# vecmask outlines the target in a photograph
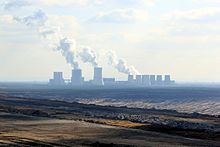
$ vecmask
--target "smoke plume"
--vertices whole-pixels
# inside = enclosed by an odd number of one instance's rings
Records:
[[[126,61],[123,59],[119,59],[116,54],[115,52],[111,51],[107,53],[108,64],[114,67],[118,72],[126,74],[132,74],[136,75],[140,73],[133,67],[135,66],[128,66]]]
[[[34,13],[31,15],[23,17],[14,17],[15,21],[23,24],[30,27],[35,27],[37,28],[40,35],[45,41],[50,42],[49,46],[50,46],[56,51],[60,51],[63,57],[64,56],[65,58],[67,63],[71,65],[74,69],[79,67],[77,60],[76,62],[76,57],[79,56],[81,60],[85,63],[89,63],[93,65],[95,67],[98,65],[96,59],[96,53],[89,47],[84,47],[81,52],[77,53],[79,54],[77,56],[76,49],[76,45],[75,41],[64,36],[63,35],[60,30],[60,27],[58,27],[54,25],[50,25],[50,21],[49,16],[46,15],[42,10],[38,10],[38,11]]]
[[[74,40],[64,36],[63,35],[60,31],[60,28],[56,26],[50,25],[50,21],[48,16],[41,10],[39,10],[33,14],[22,18],[20,17],[14,17],[14,20],[27,26],[31,26],[37,27],[39,33],[45,41],[50,42],[49,46],[53,46],[53,49],[60,52],[65,58],[67,63],[68,63],[74,68],[79,68],[79,66],[77,62],[75,60],[76,54],[75,49],[76,51],[76,45]]]
[[[79,67],[78,68],[78,63],[74,61],[75,55],[74,51],[75,47],[75,42],[72,40],[67,39],[69,38],[64,38],[60,40],[59,44],[56,49],[60,51],[61,51],[62,54],[65,58],[67,62],[67,63],[71,64],[74,69],[78,69]]]
[[[23,7],[26,6],[31,5],[30,0],[29,1],[27,0],[6,0],[3,4],[3,9],[6,10],[10,10]]]
[[[40,35],[48,44],[50,46],[56,51],[59,51],[65,58],[66,62],[72,66],[74,68],[79,68],[78,62],[76,61],[76,57],[78,57],[85,63],[89,63],[94,67],[98,66],[97,58],[97,54],[89,47],[84,47],[80,52],[76,52],[76,44],[74,40],[69,38],[65,36],[61,33],[61,27],[58,25],[51,24],[50,20],[51,16],[49,16],[41,10],[37,11],[31,15],[24,17],[13,17],[15,21],[23,24],[33,29],[37,29]],[[118,72],[126,74],[139,74],[139,73],[133,66],[129,66],[125,60],[118,58],[116,54],[113,52],[108,52],[107,56],[108,62],[108,64],[114,67]],[[27,6],[36,4],[39,1],[23,0],[6,0],[4,4],[3,5],[4,10],[9,10],[16,9]]]
[[[60,30],[60,28],[58,27],[49,27],[43,26],[45,27],[41,27],[39,30],[40,35],[45,39],[48,39],[52,37],[55,38],[61,38],[60,33],[61,35]]]
[[[90,47],[83,47],[82,51],[80,53],[79,51],[79,56],[84,63],[89,63],[93,65],[95,67],[99,66],[98,65],[97,61],[97,57],[96,53],[92,50],[91,49]]]
[[[44,26],[47,21],[48,21],[48,16],[41,10],[39,10],[34,13],[32,15],[21,18],[19,17],[14,17],[14,20],[21,23],[26,25],[29,26],[34,26],[39,27]]]

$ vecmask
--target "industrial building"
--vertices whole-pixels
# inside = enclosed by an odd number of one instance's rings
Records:
[[[157,75],[156,78],[156,84],[158,85],[162,85],[163,83],[162,79],[162,75]]]
[[[116,79],[114,78],[103,78],[104,85],[107,86],[114,86],[116,82]]]
[[[171,78],[171,76],[169,75],[165,75],[164,85],[165,84],[167,84],[165,85],[170,84]]]
[[[98,86],[102,86],[103,84],[102,70],[103,69],[99,67],[95,67],[94,69],[94,73],[93,84]]]
[[[142,85],[145,86],[150,86],[151,85],[150,80],[150,76],[148,75],[142,75]]]
[[[50,79],[49,84],[52,86],[71,86],[75,87],[79,86],[80,87],[84,86],[88,86],[105,87],[103,86],[112,87],[140,87],[159,86],[167,86],[172,85],[176,82],[172,80],[170,75],[164,75],[166,76],[160,75],[147,75],[149,74],[143,75],[135,75],[137,76],[132,75],[128,75],[128,79],[125,81],[118,81],[114,78],[103,78],[103,69],[100,67],[96,67],[95,66],[94,71],[93,79],[89,81],[85,81],[81,69],[73,69],[72,72],[72,76],[70,80],[65,80],[63,77],[63,73],[61,72],[54,72],[53,79]]]
[[[82,70],[80,69],[73,69],[72,72],[71,84],[74,86],[79,86],[83,85],[84,79],[82,76]]]
[[[53,79],[50,79],[50,83],[49,81],[50,85],[58,85],[56,86],[61,85],[65,85],[64,78],[63,77],[63,73],[61,72],[54,72],[53,75]]]
[[[150,85],[156,85],[156,76],[154,75],[150,75]]]
[[[136,85],[142,85],[142,75],[136,75]]]

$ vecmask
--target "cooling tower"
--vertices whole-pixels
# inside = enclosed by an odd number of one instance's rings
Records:
[[[72,85],[82,85],[83,83],[82,70],[80,69],[75,69],[73,70],[72,71],[72,76],[71,81]]]
[[[102,72],[102,68],[100,67],[95,67],[94,70],[93,84],[96,85],[101,85],[99,86],[103,85],[103,81]]]
[[[53,79],[50,79],[50,84],[56,86],[64,85],[65,84],[63,76],[63,73],[61,72],[54,72],[53,75]]]

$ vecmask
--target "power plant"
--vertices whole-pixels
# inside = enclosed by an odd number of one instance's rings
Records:
[[[103,84],[102,70],[103,69],[99,67],[95,67],[94,70],[94,74],[93,83],[92,81],[93,85],[95,85],[102,86]]]
[[[84,79],[82,76],[82,70],[80,69],[73,69],[72,72],[71,84],[73,85],[77,85],[75,86],[79,85],[78,86],[83,85]]]
[[[72,76],[70,80],[65,80],[63,77],[63,73],[61,72],[54,72],[53,77],[53,79],[50,79],[49,84],[49,85],[54,86],[67,86],[80,87],[87,86],[106,87],[141,87],[160,86],[169,86],[174,84],[176,82],[173,80],[171,80],[171,76],[169,75],[164,75],[166,76],[160,75],[147,75],[149,74],[141,75],[137,75],[135,76],[130,74],[128,75],[128,79],[125,81],[117,81],[116,78],[103,78],[103,73],[102,75],[103,69],[100,67],[94,67],[94,72],[93,79],[89,81],[85,81],[81,69],[73,69],[72,72]]]
[[[65,85],[65,82],[63,77],[63,73],[61,72],[54,72],[53,77],[53,79],[50,79],[50,84],[52,85],[56,85],[54,86],[58,85],[57,86],[61,85]]]

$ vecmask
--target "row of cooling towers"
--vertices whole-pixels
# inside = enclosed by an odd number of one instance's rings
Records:
[[[170,85],[174,84],[174,81],[171,80],[171,76],[169,75],[161,76],[163,75],[135,75],[137,76],[132,75],[128,75],[128,80],[126,81],[116,81],[116,79],[114,78],[103,78],[102,72],[102,68],[100,67],[95,67],[94,69],[94,73],[93,80],[87,81],[85,81],[83,76],[82,75],[82,70],[80,69],[76,69],[72,70],[72,76],[70,80],[65,80],[63,77],[63,73],[61,72],[54,72],[53,79],[50,79],[50,80],[49,84],[53,86],[63,86],[67,85],[72,86],[143,86],[141,87],[148,86],[163,86]]]

